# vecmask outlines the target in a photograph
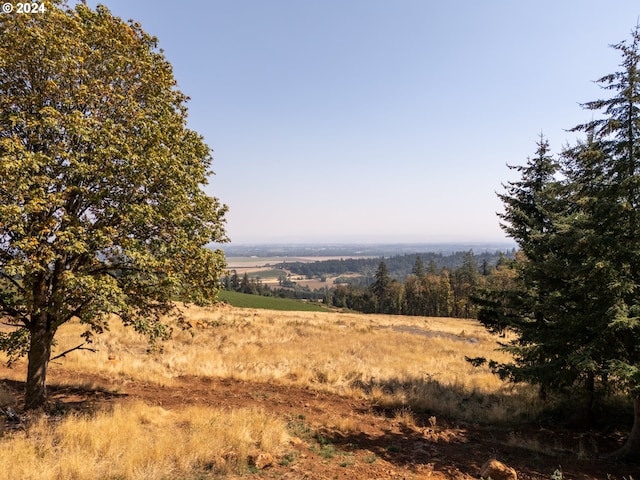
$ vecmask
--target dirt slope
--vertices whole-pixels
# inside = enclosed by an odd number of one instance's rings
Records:
[[[475,425],[451,425],[438,418],[433,429],[427,416],[414,415],[416,423],[405,422],[367,402],[301,388],[223,379],[180,378],[170,388],[128,380],[115,382],[107,377],[84,375],[80,378],[53,365],[50,374],[52,400],[65,408],[86,410],[97,406],[136,399],[168,409],[178,409],[187,404],[198,404],[231,409],[241,407],[261,407],[290,422],[293,438],[289,453],[259,473],[259,478],[292,479],[464,479],[479,478],[480,466],[492,456],[515,468],[520,479],[550,479],[556,467],[562,469],[564,479],[620,479],[639,478],[640,468],[597,460],[581,460],[570,457],[551,457],[507,445],[510,433],[531,436],[554,443],[577,441],[576,435],[569,432],[556,432],[530,427],[527,432],[511,432],[504,429]],[[8,381],[7,385],[18,396],[25,386],[20,382]],[[599,438],[602,452],[615,447],[611,439]],[[58,386],[66,383],[92,386],[85,388]],[[2,371],[0,366],[0,378],[6,378]],[[339,432],[334,425],[343,425]]]

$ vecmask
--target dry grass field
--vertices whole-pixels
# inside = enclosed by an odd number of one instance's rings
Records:
[[[623,479],[626,467],[596,462],[594,441],[567,432],[550,435],[547,430],[530,426],[543,407],[531,387],[516,387],[503,383],[487,370],[474,368],[465,361],[465,356],[501,358],[495,339],[473,320],[333,313],[281,312],[221,307],[209,309],[188,307],[192,331],[177,330],[160,352],[148,353],[145,340],[114,321],[110,332],[96,338],[94,352],[76,350],[50,367],[51,395],[60,413],[44,419],[26,419],[16,427],[7,423],[0,444],[0,479],[129,479],[212,478],[254,475],[271,478],[477,478],[480,465],[491,456],[500,456],[518,469],[521,478],[548,478],[561,463],[567,478],[596,478],[590,471]],[[0,369],[4,384],[0,389],[0,407],[17,408],[26,365],[22,361],[12,369]],[[78,323],[66,325],[59,333],[56,351],[62,352],[77,345],[82,328]]]
[[[99,352],[76,352],[63,361],[65,369],[91,373],[103,373],[117,378],[142,380],[160,385],[171,385],[174,379],[186,376],[225,378],[300,386],[357,398],[367,397],[386,407],[429,411],[470,421],[485,423],[503,423],[535,415],[539,406],[531,389],[515,388],[502,382],[488,371],[475,368],[465,361],[465,356],[505,357],[495,351],[496,341],[474,320],[372,315],[266,311],[223,307],[213,310],[191,307],[189,316],[195,330],[175,332],[173,340],[163,346],[162,353],[146,355],[147,345],[133,330],[120,328],[116,321],[111,333],[97,338],[94,346]],[[59,338],[58,351],[71,349],[82,331],[79,325],[69,325]]]

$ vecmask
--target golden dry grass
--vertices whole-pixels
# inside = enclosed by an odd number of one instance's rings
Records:
[[[504,360],[505,356],[495,350],[498,343],[474,320],[331,313],[289,312],[226,308],[188,308],[188,317],[195,327],[190,331],[177,330],[160,352],[148,354],[145,339],[114,321],[109,332],[97,337],[93,346],[98,352],[75,351],[58,361],[65,370],[106,375],[125,392],[130,379],[170,386],[178,377],[189,376],[227,378],[301,386],[355,398],[368,399],[391,411],[396,423],[415,428],[417,412],[427,412],[433,419],[448,418],[478,422],[507,422],[537,414],[540,407],[531,389],[508,386],[485,369],[473,368],[464,357],[487,356]],[[90,415],[72,415],[59,422],[39,420],[22,432],[14,432],[0,439],[0,480],[12,478],[48,480],[103,478],[144,479],[178,478],[204,472],[222,475],[246,470],[248,452],[255,449],[276,455],[287,447],[287,425],[281,420],[255,409],[225,410],[191,406],[175,411],[134,402]],[[78,323],[70,323],[59,330],[54,355],[77,345],[84,328]],[[345,416],[325,426],[347,433],[359,430],[359,422]],[[19,361],[12,374],[17,379],[24,380],[25,362]],[[5,395],[0,391],[0,404]]]
[[[435,318],[331,313],[281,312],[223,307],[209,309],[189,307],[188,315],[195,328],[190,331],[176,331],[172,340],[165,344],[162,353],[146,354],[147,345],[144,339],[115,321],[110,332],[98,337],[94,345],[98,352],[74,352],[62,361],[65,369],[106,374],[115,378],[136,379],[169,386],[174,378],[188,376],[228,378],[302,386],[343,395],[372,399],[382,406],[393,409],[408,407],[416,411],[429,411],[441,416],[489,423],[509,421],[533,416],[540,409],[532,389],[505,384],[487,369],[473,368],[464,357],[486,356],[496,359],[507,359],[504,353],[496,352],[497,342],[477,321],[466,319]],[[63,351],[77,344],[82,328],[77,324],[69,324],[59,332],[57,351]]]
[[[117,405],[110,411],[99,412],[93,415],[70,416],[57,423],[41,418],[24,431],[0,439],[0,479],[49,480],[116,478],[123,479],[154,479],[181,478],[199,471],[223,474],[232,472],[239,473],[246,470],[248,454],[254,449],[274,455],[281,451],[288,439],[285,423],[257,409],[226,411],[194,406],[186,407],[178,412],[165,410],[160,407],[151,407],[140,402],[134,402],[123,405]]]

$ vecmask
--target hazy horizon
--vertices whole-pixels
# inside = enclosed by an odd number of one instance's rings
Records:
[[[448,255],[457,252],[473,251],[476,255],[487,252],[503,252],[507,253],[519,247],[513,242],[498,242],[425,242],[406,243],[398,242],[392,243],[388,242],[348,243],[342,242],[270,243],[269,242],[218,244],[211,247],[223,249],[227,258],[246,257],[342,257],[346,258],[363,256],[368,257],[390,257],[398,255],[437,253]]]
[[[509,238],[486,239],[470,238],[455,239],[421,238],[401,238],[394,236],[384,237],[386,236],[350,236],[334,238],[332,237],[307,237],[291,235],[286,237],[261,237],[254,240],[234,239],[225,245],[239,246],[250,245],[431,245],[451,244],[472,245],[493,244],[516,245],[515,241]]]

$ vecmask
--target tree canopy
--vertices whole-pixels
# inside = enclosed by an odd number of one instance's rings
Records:
[[[202,190],[210,171],[212,156],[202,137],[187,127],[187,97],[178,89],[169,63],[158,48],[157,39],[145,33],[139,24],[114,17],[104,5],[93,10],[82,3],[69,10],[56,1],[39,15],[0,15],[0,317],[13,328],[0,333],[0,346],[12,360],[27,353],[29,360],[25,407],[40,408],[46,401],[46,371],[56,330],[74,317],[87,327],[86,338],[105,329],[113,315],[153,340],[165,338],[171,331],[160,317],[174,310],[176,298],[205,305],[214,301],[225,260],[221,251],[205,248],[209,243],[226,241],[224,226],[225,206]]]

